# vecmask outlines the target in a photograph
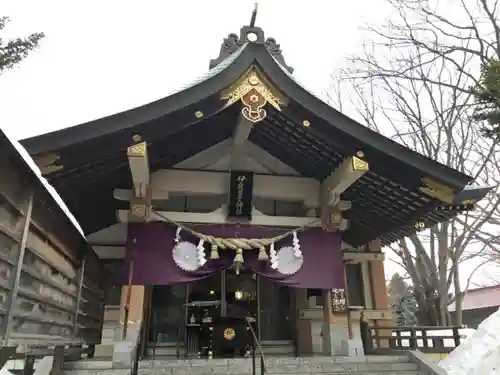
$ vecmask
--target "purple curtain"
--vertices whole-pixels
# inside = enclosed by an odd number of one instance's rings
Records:
[[[170,285],[195,281],[212,275],[232,265],[235,252],[230,250],[219,250],[220,260],[209,260],[205,265],[195,272],[187,272],[179,268],[175,263],[172,256],[176,228],[170,224],[159,222],[154,223],[130,223],[128,227],[128,235],[126,253],[126,260],[124,264],[124,283],[128,283],[129,260],[134,259],[134,269],[132,281],[134,285]],[[303,265],[297,273],[287,276],[283,275],[269,267],[268,262],[258,261],[258,250],[243,251],[244,266],[249,267],[255,272],[267,278],[292,287],[303,288],[331,289],[344,287],[344,276],[341,249],[341,236],[337,233],[326,232],[319,228],[310,228],[298,234],[304,259]],[[191,224],[190,227],[202,233],[220,237],[231,237],[256,238],[273,237],[288,230],[265,227],[234,225],[197,225]],[[292,235],[274,244],[277,251],[283,246],[292,246]],[[198,239],[182,230],[181,235],[182,240],[198,244]],[[211,251],[207,244],[206,249],[207,260]]]

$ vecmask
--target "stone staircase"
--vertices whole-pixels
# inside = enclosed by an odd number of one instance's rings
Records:
[[[262,341],[261,343],[265,356],[274,357],[290,357],[294,355],[295,348],[292,341]],[[150,343],[148,346],[148,355],[150,358],[161,359],[177,359],[177,345],[173,343],[154,344]],[[181,343],[179,352],[183,354],[185,350],[183,345]],[[260,352],[259,347],[256,350],[258,355]],[[112,354],[112,347],[111,352]]]
[[[280,375],[291,374],[359,375],[428,375],[428,373],[420,369],[416,363],[412,363],[408,355],[398,355],[394,356],[368,356],[363,358],[345,357],[334,357],[266,358],[266,374]],[[252,359],[237,358],[239,359],[218,359],[208,360],[204,359],[182,360],[144,360],[139,363],[139,375],[219,375],[252,375]],[[89,361],[72,362],[65,364],[65,375],[72,375],[123,375],[130,375],[130,370],[111,369],[111,362],[105,361]],[[260,369],[259,360],[257,360],[257,374],[260,375]]]

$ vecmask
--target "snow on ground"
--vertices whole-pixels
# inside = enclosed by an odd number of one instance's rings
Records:
[[[448,375],[500,375],[500,309],[482,322],[472,336],[463,342],[446,358],[439,362],[439,366],[446,370]]]
[[[13,145],[24,160],[32,170],[33,172],[39,179],[51,195],[68,217],[72,223],[81,234],[84,238],[85,237],[84,233],[76,219],[70,211],[62,199],[57,192],[42,175],[40,170],[32,158],[21,144],[8,135],[6,131],[2,129],[2,130],[6,136]]]

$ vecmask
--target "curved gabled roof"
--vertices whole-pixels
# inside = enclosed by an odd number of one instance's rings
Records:
[[[151,169],[167,168],[231,136],[241,109],[236,105],[226,107],[220,93],[228,89],[252,68],[256,68],[288,101],[279,111],[270,106],[266,107],[268,115],[252,132],[249,139],[302,174],[322,180],[346,157],[361,151],[370,163],[370,172],[346,193],[346,199],[358,201],[348,213],[352,222],[350,243],[356,245],[382,236],[385,244],[414,231],[414,222],[434,209],[440,203],[418,191],[424,177],[439,182],[457,192],[461,190],[471,181],[470,177],[434,161],[395,142],[349,118],[310,93],[293,78],[275,41],[266,43],[260,29],[245,27],[236,46],[224,43],[219,58],[211,61],[212,69],[202,78],[167,97],[137,108],[86,123],[21,141],[31,155],[56,153],[63,168],[47,177],[65,199],[87,234],[115,223],[115,203],[112,197],[112,189],[118,185],[128,185],[130,177],[125,151],[136,133],[149,143]],[[428,218],[431,223],[445,220],[452,213],[440,213]],[[88,198],[103,211],[98,214],[82,202]],[[258,31],[255,43],[247,40],[243,32]],[[306,128],[300,124],[306,119],[312,125]]]
[[[253,65],[259,66],[269,79],[283,94],[308,112],[310,116],[322,121],[312,126],[310,130],[327,138],[332,131],[339,131],[356,141],[360,146],[364,145],[378,153],[385,154],[407,165],[421,171],[422,175],[426,175],[460,191],[472,178],[426,157],[391,140],[344,115],[315,96],[295,81],[277,62],[268,52],[264,44],[251,43],[244,46],[210,71],[202,79],[186,88],[160,100],[123,112],[75,126],[20,141],[30,154],[34,155],[54,151],[78,143],[120,132],[171,114],[198,103],[202,103],[225,89],[237,80]],[[170,124],[165,131],[175,130],[180,126],[189,125],[189,120],[181,124]],[[193,111],[191,123],[197,122]],[[367,159],[371,158],[362,147]]]

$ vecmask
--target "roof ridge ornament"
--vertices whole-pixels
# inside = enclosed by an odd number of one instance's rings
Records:
[[[215,59],[210,60],[210,69],[212,69],[247,43],[260,44],[264,44],[270,55],[274,57],[279,64],[287,71],[291,74],[293,74],[294,69],[286,64],[280,45],[277,43],[275,38],[265,38],[264,32],[262,28],[255,26],[258,10],[258,2],[256,0],[249,25],[241,27],[239,36],[235,33],[229,34],[227,38],[224,38],[220,51],[219,56]]]
[[[253,9],[250,23],[250,27],[255,27],[256,17],[257,17],[259,1],[257,0],[254,3],[254,9]]]

